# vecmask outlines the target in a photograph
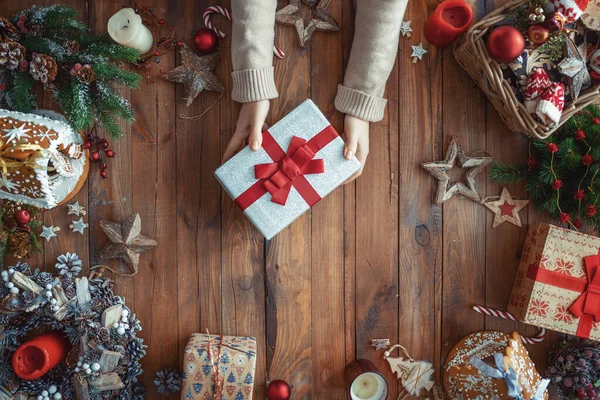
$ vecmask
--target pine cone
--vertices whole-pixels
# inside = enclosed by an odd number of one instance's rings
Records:
[[[7,69],[14,70],[19,67],[21,61],[24,60],[26,53],[26,49],[20,44],[12,40],[8,39],[0,43],[0,66],[6,66]]]
[[[169,368],[158,371],[155,379],[154,383],[157,387],[159,394],[166,396],[180,391],[182,382],[181,377],[178,371],[172,368]]]
[[[0,35],[5,36],[10,36],[16,33],[17,31],[16,27],[7,19],[3,17],[0,17]]]
[[[88,65],[86,64],[76,71],[75,75],[80,82],[88,84],[94,81],[95,79],[95,73],[93,69]]]
[[[27,256],[32,252],[33,248],[29,233],[22,230],[18,230],[11,235],[8,240],[8,246],[9,250],[13,253],[15,257],[19,258],[23,258]]]
[[[35,36],[39,37],[43,37],[45,32],[43,25],[39,24],[35,24],[30,27],[28,31]]]
[[[68,55],[72,56],[78,53],[80,49],[80,46],[78,42],[74,40],[70,40],[66,42],[64,46],[66,51]]]
[[[34,53],[32,56],[32,59],[30,63],[30,72],[34,79],[40,81],[44,83],[54,80],[57,74],[58,70],[58,66],[55,60],[51,57],[47,55]]]

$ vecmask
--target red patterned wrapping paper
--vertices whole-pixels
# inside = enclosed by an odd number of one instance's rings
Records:
[[[600,238],[547,224],[540,224],[530,228],[526,240],[508,308],[520,321],[539,327],[600,341],[600,318],[600,303],[599,290],[600,274],[596,277],[596,271],[600,262]]]

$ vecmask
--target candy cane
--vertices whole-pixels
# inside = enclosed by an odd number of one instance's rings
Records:
[[[479,313],[500,318],[514,321],[518,321],[515,316],[511,313],[504,311],[476,305],[471,308],[475,311]],[[538,327],[539,331],[535,337],[528,337],[521,335],[523,342],[527,344],[536,344],[542,342],[545,338],[546,330],[543,328]]]
[[[205,10],[203,15],[203,19],[205,26],[209,29],[213,30],[220,39],[224,39],[226,35],[225,33],[217,28],[211,23],[210,18],[212,14],[217,14],[221,15],[225,17],[230,21],[232,21],[232,17],[230,11],[227,9],[218,5],[210,6]],[[285,57],[285,53],[282,50],[275,46],[273,46],[273,52],[278,58],[282,59]]]

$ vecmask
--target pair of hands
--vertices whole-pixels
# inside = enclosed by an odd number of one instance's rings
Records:
[[[270,106],[270,100],[255,101],[257,102],[244,103],[241,108],[238,118],[235,131],[226,149],[222,159],[222,164],[229,159],[244,145],[247,138],[251,150],[256,151],[260,149],[262,142],[262,133],[267,127],[265,122]],[[369,122],[347,114],[344,121],[344,135],[346,138],[346,143],[344,149],[344,157],[350,160],[354,155],[361,164],[362,168],[344,183],[348,183],[352,181],[362,174],[369,151]]]

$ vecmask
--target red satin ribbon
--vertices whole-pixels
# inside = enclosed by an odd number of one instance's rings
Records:
[[[531,264],[528,270],[527,277],[537,282],[546,284],[577,292],[581,294],[575,302],[570,306],[569,310],[579,321],[578,327],[576,335],[583,338],[589,338],[594,322],[600,322],[600,274],[596,273],[600,265],[600,254],[584,258],[587,276],[586,278],[578,278],[548,270],[539,267],[539,264]]]
[[[330,125],[307,141],[294,135],[286,153],[278,144],[268,131],[263,132],[263,141],[262,146],[273,161],[272,163],[254,165],[255,177],[259,180],[234,200],[243,211],[266,193],[271,193],[271,201],[284,206],[293,185],[303,198],[311,207],[321,199],[319,195],[303,175],[310,174],[325,173],[325,168],[323,159],[313,160],[314,155],[338,136],[334,128]]]

